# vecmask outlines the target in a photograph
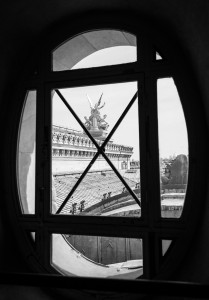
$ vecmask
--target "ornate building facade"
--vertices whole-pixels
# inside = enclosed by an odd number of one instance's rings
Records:
[[[62,172],[69,172],[69,167],[71,172],[74,171],[82,171],[86,167],[97,151],[95,146],[86,134],[71,129],[58,126],[53,126],[52,135],[52,159],[53,173]],[[111,159],[117,169],[121,170],[130,168],[130,159],[133,153],[133,147],[109,142],[106,147],[105,150],[106,155]],[[101,155],[98,160],[92,168],[92,170],[106,169],[110,168],[108,164]],[[96,138],[96,142],[100,145],[102,144],[102,140]]]
[[[52,155],[53,159],[52,168],[53,173],[64,172],[83,171],[97,151],[96,147],[84,130],[83,132],[67,128],[54,125],[52,129]],[[101,104],[102,94],[98,101],[93,105],[88,95],[87,96],[90,106],[90,117],[84,117],[85,121],[83,124],[90,134],[96,141],[100,147],[108,135],[107,129],[109,125],[106,120],[106,114],[102,117],[100,113],[100,109],[104,107],[105,103]],[[118,170],[126,169],[130,169],[130,159],[133,153],[133,147],[114,143],[110,139],[105,148],[105,153]],[[100,155],[98,159],[92,167],[91,170],[98,170],[111,169],[104,158]]]

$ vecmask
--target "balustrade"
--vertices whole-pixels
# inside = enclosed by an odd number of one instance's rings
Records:
[[[74,132],[67,131],[65,132],[53,131],[52,136],[52,143],[55,144],[59,144],[76,146],[80,148],[81,147],[86,147],[95,149],[96,147],[89,138],[84,136],[78,135]],[[121,157],[122,158],[127,159],[131,157],[131,152],[133,151],[133,147],[131,147],[110,143],[108,143],[105,148],[105,149],[110,151],[111,152],[105,154],[110,158],[117,158]],[[52,156],[79,157],[87,157],[92,158],[95,154],[95,152],[87,151],[82,151],[66,149],[53,149],[52,154]],[[95,139],[97,143],[100,147],[102,145],[103,141]],[[120,152],[118,153],[113,153],[115,152]],[[126,152],[127,153],[122,153],[122,152]]]

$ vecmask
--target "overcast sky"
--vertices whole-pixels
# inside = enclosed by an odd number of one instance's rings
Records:
[[[158,108],[159,130],[159,141],[161,157],[168,157],[171,155],[188,154],[187,135],[186,127],[183,113],[176,88],[172,78],[167,78],[158,80]],[[106,120],[110,126],[108,127],[109,132],[137,90],[137,82],[130,82],[128,83],[123,83],[72,88],[64,89],[60,90],[63,94],[68,102],[84,123],[84,116],[90,117],[90,106],[86,95],[87,93],[94,105],[98,100],[103,92],[102,102],[106,105],[100,110],[101,116],[107,115]],[[134,61],[136,57],[136,51],[135,47],[127,46],[121,46],[119,47],[114,47],[98,51],[79,62],[74,68],[90,67],[94,66],[112,64]],[[139,155],[138,106],[137,99],[121,124],[116,131],[112,139],[116,143],[122,144],[134,147],[133,159],[139,159]],[[53,124],[68,127],[72,129],[81,130],[80,126],[56,94],[53,97]]]

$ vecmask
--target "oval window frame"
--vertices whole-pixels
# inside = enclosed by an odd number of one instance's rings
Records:
[[[173,228],[177,231],[184,226],[184,233],[178,240],[169,255],[160,266],[152,266],[157,271],[153,273],[150,271],[148,278],[169,278],[182,261],[188,247],[194,238],[193,234],[201,214],[201,201],[197,207],[194,199],[197,197],[203,201],[206,189],[206,181],[204,177],[206,173],[204,166],[204,158],[207,152],[207,144],[205,140],[206,131],[204,111],[196,99],[201,96],[192,68],[192,62],[190,58],[185,59],[184,51],[174,33],[170,35],[176,38],[172,41],[167,42],[166,37],[162,38],[164,30],[156,23],[157,28],[161,28],[160,36],[157,40],[157,33],[153,35],[153,29],[149,25],[149,21],[140,19],[140,22],[136,16],[135,21],[131,20],[124,28],[132,29],[144,24],[146,28],[141,31],[142,34],[148,34],[151,39],[153,46],[157,45],[159,49],[163,49],[163,55],[173,64],[173,77],[179,93],[186,120],[188,130],[189,150],[190,159],[189,160],[189,175],[187,192],[184,209],[181,220],[180,225],[175,227],[172,220],[155,220],[155,226],[160,229],[152,243],[158,243],[160,239],[166,238],[160,231],[165,221],[167,228]],[[19,123],[23,99],[24,90],[28,85],[36,87],[41,76],[39,73],[34,80],[27,80],[24,87],[20,84],[20,88],[16,90],[16,99],[18,99],[16,106],[18,112],[12,126],[8,129],[11,133],[11,144],[16,145],[15,141],[18,134],[17,128]],[[10,220],[16,220],[22,224],[21,228],[26,228],[22,225],[25,223],[24,218],[20,213],[18,206],[18,201],[16,179],[16,174],[13,164],[7,172],[8,178],[11,178],[11,184],[13,192],[8,193],[8,199],[11,198],[13,204],[16,208],[15,213],[9,211]],[[25,233],[21,229],[13,228],[17,236],[24,235],[26,236],[20,239],[22,245],[27,245],[27,260],[29,255],[35,263],[32,263],[37,270],[37,263],[40,271],[46,270],[50,272],[50,269],[43,267],[36,253],[29,243]],[[96,18],[91,18],[91,22],[86,20],[85,28],[104,28],[108,26],[119,28],[120,20],[114,16],[107,22],[103,15]],[[53,79],[54,75],[46,69],[49,64],[49,57],[45,60],[47,51],[52,48],[52,44],[48,43],[41,60],[37,59],[40,65],[45,61],[45,66],[42,75],[47,76],[48,80]],[[8,152],[15,162],[16,159],[16,146]],[[81,24],[76,25],[76,32],[82,32],[85,27]],[[60,31],[51,29],[53,38],[58,35]],[[156,136],[156,132],[154,127],[150,129],[151,137]],[[175,266],[168,261],[173,261],[175,257],[177,261]],[[194,125],[194,115],[200,122]],[[148,69],[151,63],[145,60],[145,63]],[[59,44],[58,40],[63,39],[64,35],[56,40],[56,44]],[[163,74],[165,74],[167,66],[165,61],[164,69]],[[202,186],[201,191],[197,190],[196,186]],[[65,28],[65,34],[69,36],[66,32],[66,22],[62,28]],[[152,76],[152,80],[156,80],[157,76]],[[33,226],[31,222],[30,230],[33,231]],[[27,79],[28,70],[24,74]],[[74,32],[71,27],[71,37]],[[152,242],[146,239],[147,244]],[[149,57],[153,55],[150,50]],[[156,67],[160,62],[155,62]],[[184,64],[185,68],[179,68]],[[39,90],[40,94],[45,92]],[[150,256],[150,263],[153,261]],[[156,252],[154,256],[159,255]],[[152,253],[147,254],[152,256]],[[182,241],[184,245],[182,248]]]

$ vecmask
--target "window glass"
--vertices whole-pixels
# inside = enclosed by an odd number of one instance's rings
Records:
[[[52,213],[58,212],[58,208],[60,213],[71,214],[115,216],[132,216],[137,217],[141,215],[140,205],[140,179],[139,156],[139,134],[138,111],[138,98],[136,97],[133,103],[131,101],[137,90],[137,82],[129,82],[123,83],[72,88],[62,89],[52,92],[52,187]],[[106,144],[105,151],[98,155],[98,150],[94,142],[95,140],[99,147],[104,143],[124,111],[126,114],[112,136]],[[130,103],[132,104],[127,112],[126,109]],[[86,172],[84,176],[82,172]],[[65,203],[62,210],[62,205]]]
[[[100,171],[94,171],[90,170],[73,193],[60,213],[62,214],[81,215],[112,216],[129,217],[137,217],[141,216],[141,211],[139,205],[117,176],[114,171],[110,170]],[[57,176],[54,180],[56,192],[56,204],[58,209],[68,196],[72,189],[77,178],[81,176],[81,174],[74,175],[61,176]],[[126,179],[126,182],[128,182],[136,195],[139,196],[138,190],[136,188],[136,183]],[[99,164],[101,162],[96,160],[95,164]]]
[[[156,60],[162,60],[163,59],[161,55],[157,52],[156,53]]]
[[[172,242],[172,240],[169,240],[165,239],[167,240],[162,240],[162,255],[163,257],[166,253]]]
[[[75,69],[103,66],[120,64],[124,63],[128,63],[136,61],[136,38],[134,35],[127,32],[115,30],[97,30],[95,31],[90,31],[74,37],[63,44],[53,51],[52,58],[53,71],[62,71],[66,70]]]
[[[188,143],[187,130],[183,111],[176,87],[172,78],[164,78],[157,81],[158,118],[159,136],[160,171],[161,183],[161,216],[165,218],[179,218],[181,215],[184,203],[187,186],[188,170]]]
[[[22,213],[27,214],[35,214],[35,173],[36,151],[35,152],[36,144],[36,91],[28,91],[25,101],[25,105],[22,114],[19,131],[18,157],[18,168],[17,172],[18,176],[18,182],[20,198]]]
[[[143,254],[142,239],[130,238],[95,236],[72,235],[52,234],[52,265],[60,272],[64,274],[91,277],[106,277],[135,279],[143,274]]]

